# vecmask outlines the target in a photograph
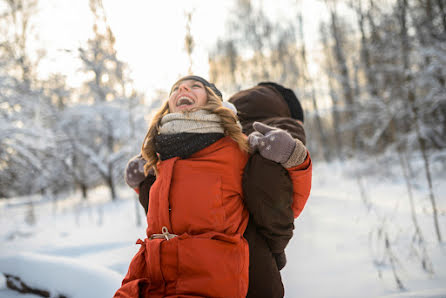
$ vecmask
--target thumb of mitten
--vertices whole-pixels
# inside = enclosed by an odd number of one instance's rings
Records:
[[[250,148],[251,152],[255,152],[258,148],[260,141],[261,138],[263,138],[263,136],[260,132],[254,131],[248,137],[248,144]]]
[[[260,122],[254,122],[253,124],[253,128],[257,131],[264,135],[265,135],[269,132],[276,129],[276,128],[273,127],[262,123]]]
[[[138,159],[138,171],[144,173],[144,165],[146,164],[146,160],[142,158],[140,159]]]

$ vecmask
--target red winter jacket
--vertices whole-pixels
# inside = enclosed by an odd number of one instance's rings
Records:
[[[230,137],[225,137],[186,159],[173,158],[160,162],[158,166],[159,174],[150,191],[150,200],[147,217],[148,227],[146,240],[137,242],[142,246],[131,262],[129,269],[120,289],[116,293],[114,297],[188,297],[192,296],[211,297],[245,297],[248,289],[248,271],[249,261],[248,242],[242,237],[248,222],[248,213],[243,204],[242,191],[242,174],[248,158],[246,153],[241,152],[236,143]],[[161,234],[165,228],[169,233],[179,235],[169,240],[163,239],[151,239],[152,234]]]

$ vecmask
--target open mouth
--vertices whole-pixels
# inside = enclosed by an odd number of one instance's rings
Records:
[[[188,97],[183,96],[181,97],[177,100],[176,106],[178,107],[179,106],[189,106],[194,104],[195,102],[191,99]]]

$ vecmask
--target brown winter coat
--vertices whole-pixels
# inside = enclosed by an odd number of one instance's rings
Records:
[[[250,284],[247,297],[284,297],[284,291],[280,272],[286,261],[284,250],[293,234],[294,220],[302,210],[310,191],[311,185],[311,160],[308,155],[305,162],[298,167],[301,171],[290,171],[283,168],[280,164],[267,160],[258,154],[254,154],[250,158],[244,171],[243,187],[245,202],[250,213],[250,220],[244,235],[249,244],[250,254],[249,280]],[[237,107],[239,119],[242,125],[244,133],[248,135],[253,131],[252,122],[257,121],[286,130],[295,138],[299,139],[305,144],[306,140],[304,129],[291,115],[289,108],[282,96],[274,89],[268,86],[258,86],[238,92],[228,100]],[[300,196],[299,200],[295,196]],[[301,205],[297,206],[298,201]]]

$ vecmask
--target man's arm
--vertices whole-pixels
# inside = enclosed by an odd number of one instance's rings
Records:
[[[139,196],[139,200],[146,213],[148,212],[149,196],[150,189],[156,179],[154,172],[149,172],[147,176],[145,176],[144,171],[144,166],[146,162],[142,157],[141,154],[139,154],[130,159],[126,166],[125,171],[124,177],[127,184],[137,192]]]

